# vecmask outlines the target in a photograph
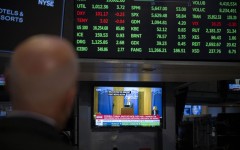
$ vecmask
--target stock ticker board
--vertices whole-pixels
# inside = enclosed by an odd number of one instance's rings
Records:
[[[9,53],[13,52],[16,46],[21,42],[27,38],[34,35],[39,34],[50,34],[58,36],[62,36],[63,9],[65,0],[59,0],[55,1],[51,0],[23,0],[25,1],[17,0],[0,0],[0,53]]]
[[[162,0],[158,1],[150,0],[75,0],[75,27],[74,25],[75,46],[76,50],[81,58],[101,58],[124,59],[140,59],[163,60],[187,60],[210,61],[240,61],[240,36],[239,34],[240,0]]]

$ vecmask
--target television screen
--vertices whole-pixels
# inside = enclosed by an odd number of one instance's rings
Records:
[[[1,32],[0,41],[0,52],[11,52],[16,46],[20,42],[26,38],[33,35],[38,34],[51,34],[61,36],[62,32],[63,10],[65,0],[23,0],[25,1],[19,0],[0,0],[0,34]]]
[[[5,85],[6,83],[5,84],[5,79],[3,74],[0,74],[0,102],[2,104],[1,102],[9,102],[10,100],[9,94]]]
[[[200,115],[202,113],[202,109],[201,105],[185,105],[184,110],[184,116],[193,115]]]
[[[0,74],[0,86],[4,86],[5,84],[5,82],[4,75]]]
[[[6,117],[8,113],[10,113],[12,110],[12,104],[9,102],[0,102],[0,118]]]
[[[185,105],[184,110],[184,115],[191,115],[191,105]]]
[[[240,91],[240,84],[235,84],[231,83],[233,84],[227,84],[229,85],[228,88],[229,91]]]
[[[94,125],[96,127],[158,127],[162,126],[163,113],[162,94],[162,87],[135,87],[113,86],[95,86],[94,89],[93,115]]]
[[[238,0],[184,0],[177,0],[173,1],[169,0],[106,0],[102,1],[90,0],[75,0],[75,31],[74,33],[76,50],[81,58],[97,58],[120,59],[142,59],[165,60],[185,60],[208,61],[240,61],[240,36],[239,31],[240,1]]]

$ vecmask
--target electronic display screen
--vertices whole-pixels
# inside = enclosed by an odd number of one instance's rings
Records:
[[[162,125],[163,113],[162,94],[162,87],[129,87],[107,86],[94,86],[94,99],[92,111],[94,123],[94,127],[161,127]]]
[[[0,86],[4,86],[5,84],[5,79],[3,74],[0,74]]]
[[[158,0],[75,0],[75,20],[74,33],[76,50],[81,58],[100,58],[123,59],[140,59],[163,60],[186,60],[209,61],[240,61],[239,30],[240,0],[165,0],[164,1]]]
[[[202,106],[200,105],[185,105],[184,110],[184,116],[193,115],[201,115],[202,111]]]
[[[64,2],[66,0],[23,0],[25,1],[19,0],[0,0],[0,34],[1,32],[0,41],[0,52],[9,52],[13,50],[16,46],[18,44],[26,38],[33,35],[38,34],[51,34],[61,36],[62,28],[62,18]]]
[[[240,91],[240,84],[228,84],[228,87],[229,91]]]
[[[6,88],[8,87],[5,86],[6,84],[5,78],[3,74],[0,74],[0,111],[1,109],[1,102],[5,102],[10,100],[9,94],[7,89]]]
[[[0,119],[7,116],[11,111],[12,113],[12,104],[9,102],[0,102]]]

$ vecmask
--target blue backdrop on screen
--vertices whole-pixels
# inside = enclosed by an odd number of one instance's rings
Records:
[[[102,113],[100,114],[112,114],[113,112],[113,97],[108,95],[108,91],[112,91],[113,89],[113,87],[101,87],[101,91],[98,92],[98,111]]]
[[[182,113],[186,116],[191,115],[201,115],[202,111],[202,106],[200,105],[185,105],[184,109],[184,113]]]
[[[162,89],[160,88],[152,88],[152,109],[155,105],[156,106],[160,114],[161,117],[162,115]]]
[[[50,34],[57,35],[61,36],[62,28],[62,24],[63,18],[62,16],[63,12],[64,0],[23,0],[25,1],[19,0],[0,0],[0,34],[1,32],[0,41],[0,52],[7,51],[12,51],[19,42],[30,36],[37,34]]]

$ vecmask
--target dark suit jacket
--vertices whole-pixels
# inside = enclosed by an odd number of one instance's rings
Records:
[[[52,126],[48,124],[41,121],[29,118],[19,117],[12,117],[8,118],[5,118],[0,120],[0,149],[3,150],[72,150],[72,148],[64,143],[62,140],[60,135],[56,129]]]
[[[155,110],[155,114],[154,114],[154,110],[152,110],[152,115],[157,115],[159,114],[159,111],[157,110]]]

